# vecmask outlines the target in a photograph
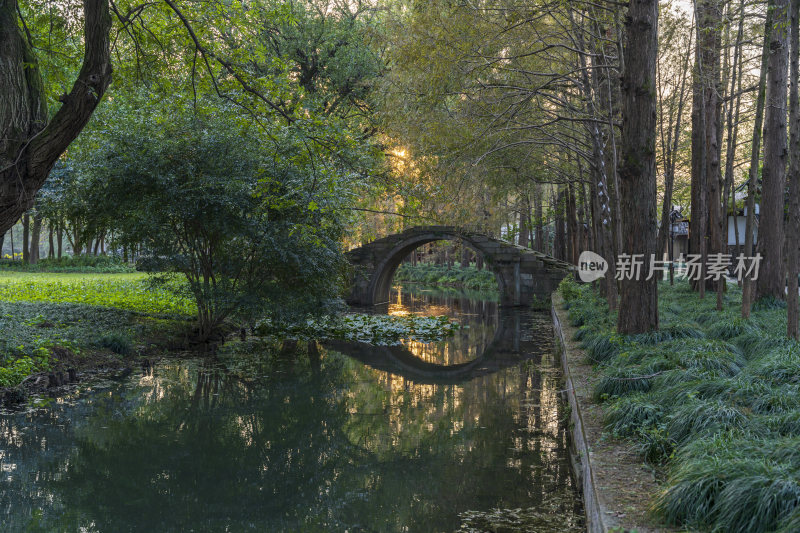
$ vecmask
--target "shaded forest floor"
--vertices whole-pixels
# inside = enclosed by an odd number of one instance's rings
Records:
[[[0,271],[0,389],[5,389],[3,396],[29,376],[49,372],[66,374],[69,368],[78,370],[129,366],[132,360],[153,356],[179,347],[179,339],[186,336],[193,323],[194,305],[191,301],[175,296],[171,291],[150,288],[144,274],[29,273]]]

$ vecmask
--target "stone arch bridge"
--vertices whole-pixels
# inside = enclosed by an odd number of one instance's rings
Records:
[[[352,283],[347,302],[353,305],[373,305],[388,301],[394,273],[403,260],[415,249],[427,243],[443,240],[457,240],[483,256],[485,264],[495,275],[499,285],[501,306],[519,306],[542,305],[549,302],[549,298],[559,283],[567,274],[576,268],[572,265],[539,252],[479,233],[448,226],[422,226],[408,229],[400,233],[388,236],[347,252],[348,259],[354,268]]]

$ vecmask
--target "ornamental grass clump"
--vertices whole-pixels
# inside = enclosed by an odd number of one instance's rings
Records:
[[[629,436],[637,434],[640,430],[656,427],[664,418],[664,407],[651,395],[640,393],[636,393],[611,403],[605,411],[604,418],[604,425],[616,436]]]
[[[785,438],[764,438],[744,433],[722,433],[689,444],[682,449],[672,463],[668,485],[656,500],[656,508],[669,523],[686,525],[693,528],[732,532],[763,532],[776,531],[794,519],[800,504],[800,441],[797,437]]]
[[[784,303],[769,300],[755,305],[749,321],[738,317],[741,291],[733,286],[724,296],[725,309],[717,312],[714,299],[700,300],[686,282],[673,287],[662,284],[659,290],[659,306],[662,311],[661,331],[627,337],[614,334],[613,319],[597,296],[576,291],[569,308],[571,322],[580,323],[579,336],[589,359],[596,367],[600,377],[595,381],[594,398],[604,403],[604,425],[609,434],[629,440],[644,460],[665,468],[663,489],[654,502],[654,511],[669,524],[690,529],[732,532],[800,532],[800,343],[785,338],[786,316]]]

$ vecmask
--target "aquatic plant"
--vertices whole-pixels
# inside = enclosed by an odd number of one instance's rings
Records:
[[[434,342],[452,335],[461,326],[445,316],[427,317],[409,315],[401,316],[361,314],[355,313],[316,319],[309,319],[304,322],[285,323],[266,320],[260,323],[256,329],[259,335],[308,340],[336,339],[380,345],[398,345],[404,340],[416,340],[422,342]]]

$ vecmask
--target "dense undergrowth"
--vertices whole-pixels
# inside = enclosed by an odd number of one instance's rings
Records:
[[[5,270],[29,272],[98,273],[122,273],[135,272],[135,268],[117,256],[101,255],[96,256],[88,255],[79,255],[77,256],[63,256],[59,258],[44,258],[33,264],[26,264],[19,260],[0,260],[0,270]]]
[[[601,374],[594,392],[597,400],[605,404],[605,425],[613,435],[631,439],[646,460],[663,467],[666,483],[654,503],[654,511],[671,524],[703,530],[735,532],[800,532],[800,344],[786,339],[786,308],[779,302],[760,302],[754,306],[750,321],[740,318],[741,292],[736,286],[725,292],[724,311],[716,311],[714,294],[701,301],[685,282],[659,286],[660,331],[624,338],[613,331],[615,319],[589,285],[580,286],[568,280],[560,287],[569,310],[569,319],[578,329],[576,336]]]
[[[472,266],[464,267],[457,266],[452,268],[445,265],[437,265],[430,263],[418,263],[415,267],[408,263],[403,263],[398,268],[394,277],[394,281],[403,281],[423,283],[433,285],[452,285],[474,290],[497,290],[498,285],[495,276],[491,270],[480,270]]]
[[[0,275],[0,387],[14,387],[30,374],[60,368],[65,365],[74,366],[105,364],[111,359],[136,355],[155,336],[172,335],[179,329],[187,329],[187,320],[195,314],[194,303],[165,289],[151,287],[144,274],[54,273],[2,271]]]
[[[97,363],[105,364],[114,360],[136,355],[137,350],[147,349],[147,343],[154,337],[177,331],[182,324],[185,329],[186,323],[127,310],[67,303],[0,302],[0,387],[10,387],[16,385],[29,375],[38,372]]]

